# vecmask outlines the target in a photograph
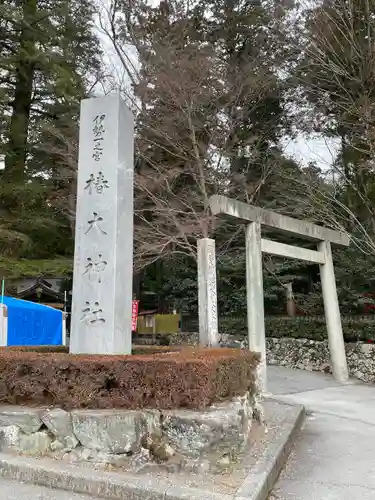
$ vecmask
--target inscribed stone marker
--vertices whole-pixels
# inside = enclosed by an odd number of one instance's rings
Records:
[[[73,292],[70,352],[75,353],[110,354],[131,353],[133,232],[133,147],[134,125],[133,115],[118,95],[84,100],[81,104],[76,225]]]
[[[215,240],[204,238],[197,241],[198,249],[198,288],[199,322],[199,337],[200,345],[205,346],[217,346],[219,342],[218,335],[217,293],[216,268],[216,263]]]

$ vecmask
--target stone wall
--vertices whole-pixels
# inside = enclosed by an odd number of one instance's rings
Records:
[[[302,339],[280,338],[267,338],[267,360],[269,364],[273,364],[312,371],[319,371],[331,373],[329,350],[328,345],[328,341],[317,341]],[[369,383],[375,383],[375,345],[370,343],[345,343],[348,366],[350,375],[355,377],[364,382]]]
[[[272,364],[311,371],[318,371],[331,373],[330,359],[328,341],[318,341],[285,337],[279,338],[267,338],[267,360],[268,364]],[[360,342],[355,343],[345,343],[348,366],[350,375],[366,383],[375,383],[375,344]],[[224,347],[234,347],[243,348],[247,346],[247,338],[223,334],[220,338],[220,344]],[[178,345],[183,344],[196,345],[200,336],[196,333],[184,333],[173,336],[173,344]]]
[[[172,471],[183,469],[193,472],[219,471],[228,466],[247,443],[253,419],[263,422],[263,413],[256,394],[249,393],[230,402],[218,404],[202,411],[184,410],[141,410],[137,411],[121,410],[77,410],[68,412],[59,408],[41,409],[18,406],[0,406],[0,452],[15,453],[36,456],[44,456],[73,463],[80,462],[88,463],[95,467],[138,471],[148,467],[161,466]]]

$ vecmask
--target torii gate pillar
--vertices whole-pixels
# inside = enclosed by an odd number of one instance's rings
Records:
[[[259,380],[262,391],[266,393],[266,347],[262,267],[262,252],[279,256],[292,258],[319,264],[320,270],[332,370],[335,379],[342,383],[346,383],[349,379],[335,279],[331,248],[331,244],[342,246],[349,246],[350,240],[347,234],[336,231],[304,221],[281,215],[275,212],[256,207],[222,196],[217,195],[210,198],[210,206],[213,214],[236,220],[240,223],[246,224],[246,277],[249,349],[261,353],[261,362],[259,368]],[[265,226],[277,231],[294,235],[317,243],[317,250],[303,248],[261,238],[261,226]]]

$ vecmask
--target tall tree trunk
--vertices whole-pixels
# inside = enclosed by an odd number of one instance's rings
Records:
[[[33,83],[35,67],[35,25],[37,9],[37,0],[24,0],[23,5],[23,16],[16,62],[14,99],[12,105],[13,110],[11,120],[8,138],[7,152],[5,158],[5,167],[4,178],[13,182],[23,182],[25,175],[25,168],[27,152],[27,145],[30,114],[32,99]]]

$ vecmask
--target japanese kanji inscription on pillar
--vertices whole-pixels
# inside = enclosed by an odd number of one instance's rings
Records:
[[[133,206],[133,143],[134,125],[132,113],[124,104],[118,95],[83,100],[81,105],[76,225],[72,313],[70,351],[74,353],[113,354],[131,353],[132,302]]]

